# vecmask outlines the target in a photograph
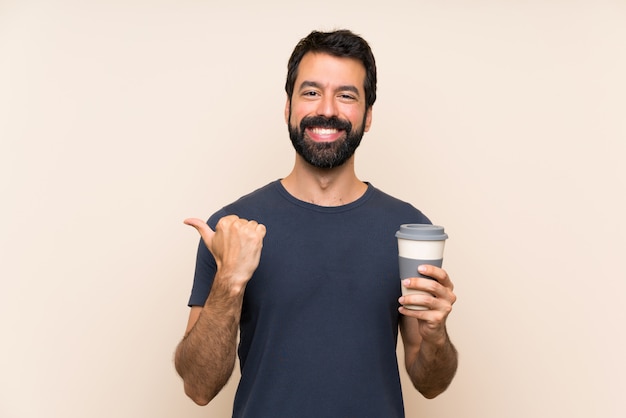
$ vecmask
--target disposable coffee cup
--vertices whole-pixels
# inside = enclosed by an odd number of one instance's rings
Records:
[[[448,237],[442,226],[426,224],[402,224],[396,234],[398,241],[400,280],[414,277],[433,279],[418,272],[418,266],[426,264],[440,267],[442,266],[445,241]],[[412,289],[408,289],[403,285],[401,285],[402,295],[417,294],[426,294],[426,292]],[[404,307],[414,310],[427,310],[427,307],[416,305],[404,305]]]

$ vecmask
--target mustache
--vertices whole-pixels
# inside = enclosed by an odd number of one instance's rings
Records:
[[[345,131],[348,135],[351,131],[352,125],[349,121],[340,119],[335,116],[328,118],[324,116],[309,116],[302,119],[300,125],[301,131],[303,131],[307,128],[318,127],[330,129],[336,129]]]

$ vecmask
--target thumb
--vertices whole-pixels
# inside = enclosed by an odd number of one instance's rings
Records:
[[[184,224],[194,227],[198,231],[202,238],[206,246],[210,249],[213,237],[215,233],[207,224],[206,222],[200,219],[196,218],[189,218],[184,220]]]

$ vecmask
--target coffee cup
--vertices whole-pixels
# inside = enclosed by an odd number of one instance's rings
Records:
[[[400,280],[408,278],[417,277],[432,279],[419,273],[418,266],[426,264],[440,267],[442,266],[445,241],[448,237],[442,226],[426,224],[402,224],[396,234],[398,241]],[[425,294],[426,292],[413,289],[408,289],[403,285],[401,285],[402,295],[417,294]],[[427,307],[416,305],[404,305],[406,308],[414,310],[427,310]]]

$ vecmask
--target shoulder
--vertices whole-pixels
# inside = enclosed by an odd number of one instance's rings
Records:
[[[431,223],[427,216],[419,209],[412,204],[386,193],[370,184],[368,183],[371,195],[371,204],[379,209],[387,211],[390,216],[396,216],[405,217],[409,219],[415,219],[411,222],[420,223]]]
[[[218,220],[225,216],[233,214],[243,218],[258,220],[261,215],[268,211],[282,199],[279,184],[279,180],[275,180],[239,198],[235,201],[223,207],[212,215],[209,219],[209,226],[214,227]]]

